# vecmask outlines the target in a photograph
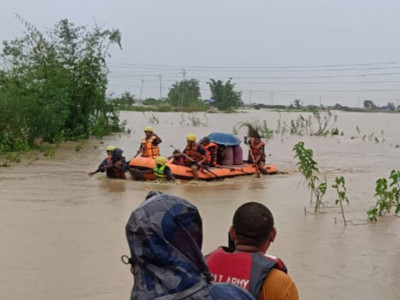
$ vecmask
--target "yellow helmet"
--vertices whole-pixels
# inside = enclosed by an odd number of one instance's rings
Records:
[[[106,150],[107,151],[113,151],[115,148],[115,146],[108,146]]]
[[[189,133],[188,135],[187,133],[186,140],[189,141],[194,141],[192,142],[196,141],[197,138],[195,134],[191,133]]]
[[[165,165],[166,163],[166,158],[161,156],[160,156],[155,159],[155,163],[161,165]]]
[[[154,132],[153,128],[148,126],[144,128],[145,133],[146,131],[150,132]]]

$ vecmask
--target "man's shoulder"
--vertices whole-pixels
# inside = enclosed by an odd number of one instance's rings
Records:
[[[262,292],[264,296],[264,299],[278,299],[295,300],[299,299],[297,288],[292,278],[286,273],[278,269],[272,269],[264,281],[262,288]]]

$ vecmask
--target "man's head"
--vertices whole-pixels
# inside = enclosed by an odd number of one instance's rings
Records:
[[[161,166],[165,165],[167,160],[166,159],[165,157],[160,156],[155,159],[155,163],[160,166]]]
[[[107,147],[106,151],[108,155],[112,155],[112,153],[115,148],[115,146],[111,146],[111,145]]]
[[[131,253],[131,262],[135,276],[135,286],[147,286],[146,293],[143,288],[135,291],[140,295],[144,293],[155,297],[139,297],[134,299],[155,299],[168,289],[177,292],[184,290],[197,284],[206,276],[208,280],[212,279],[201,251],[202,241],[202,220],[197,208],[187,200],[174,196],[151,191],[147,196],[145,201],[133,211],[126,226],[126,235]]]
[[[257,247],[261,251],[265,252],[269,246],[270,243],[275,239],[276,233],[273,217],[271,212],[267,207],[260,203],[254,202],[249,202],[240,206],[236,211],[233,218],[233,224],[230,231],[231,236],[237,245],[244,245]]]
[[[206,146],[210,143],[210,139],[207,137],[203,137],[200,141],[201,144],[205,146]]]
[[[258,136],[256,136],[252,139],[254,139],[254,144],[258,145],[261,141],[260,137]]]
[[[187,143],[187,144],[191,145],[191,144],[195,143],[197,138],[195,134],[191,133],[189,133],[189,135],[188,133],[186,137]]]
[[[153,128],[148,126],[149,127],[145,127],[144,130],[146,137],[150,137],[153,133],[154,132]]]

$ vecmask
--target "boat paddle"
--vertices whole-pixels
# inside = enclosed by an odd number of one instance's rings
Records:
[[[199,168],[199,169],[201,168],[208,172],[214,176],[218,179],[222,179],[222,178],[213,172],[208,169],[208,168],[197,163],[195,160],[188,156],[184,153],[181,151],[177,149],[172,145],[169,146],[175,150],[173,151],[176,151],[181,154],[185,157],[187,158],[191,161],[195,163]]]
[[[256,169],[257,177],[258,178],[260,178],[260,171],[258,165],[255,160],[254,156],[252,152],[251,148],[251,146],[249,150],[250,154],[250,155],[254,163]]]

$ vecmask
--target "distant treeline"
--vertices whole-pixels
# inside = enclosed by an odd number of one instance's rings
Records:
[[[221,80],[210,79],[207,83],[210,86],[211,98],[204,101],[201,98],[199,82],[197,79],[186,79],[172,85],[166,98],[161,99],[149,98],[143,100],[137,99],[134,95],[127,91],[118,97],[111,97],[107,100],[114,106],[121,110],[146,111],[178,111],[182,112],[205,111],[214,108],[223,111],[228,111],[242,106],[241,93],[235,90],[235,86],[230,79],[225,82]]]
[[[320,106],[310,105],[304,106],[299,104],[298,102],[294,101],[294,103],[289,105],[277,105],[257,104],[247,105],[247,107],[251,107],[255,109],[262,109],[262,108],[266,109],[289,110],[311,111],[326,110],[338,110],[352,112],[400,112],[400,107],[395,107],[393,103],[389,103],[386,105],[381,107],[374,105],[372,101],[367,100],[363,102],[365,103],[363,108],[355,107],[343,106],[339,104],[335,104],[334,106]]]
[[[106,59],[110,45],[115,44],[120,45],[121,36],[119,30],[105,30],[97,26],[90,30],[82,26],[76,26],[65,19],[60,21],[49,31],[45,33],[40,32],[31,24],[17,16],[25,27],[24,35],[11,41],[4,41],[1,55],[0,76],[0,152],[16,151],[29,149],[36,141],[55,142],[67,139],[73,139],[86,138],[92,135],[100,137],[110,132],[122,130],[117,111],[106,101],[107,73]]]

